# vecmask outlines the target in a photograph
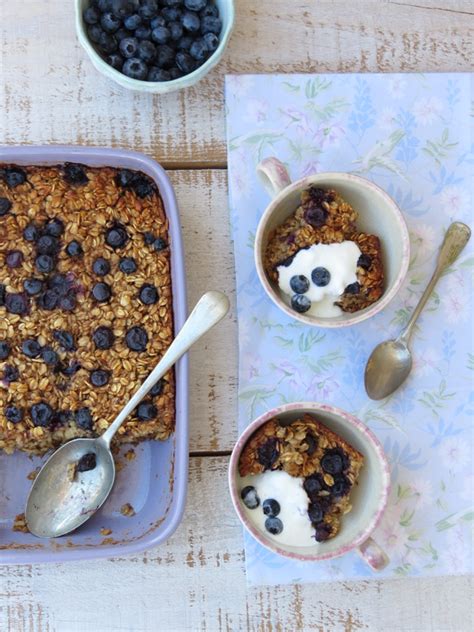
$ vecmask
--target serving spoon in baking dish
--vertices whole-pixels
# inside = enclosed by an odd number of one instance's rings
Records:
[[[227,314],[229,307],[229,300],[222,292],[210,291],[202,296],[168,349],[157,365],[105,432],[98,438],[79,438],[66,443],[53,453],[42,467],[33,484],[27,500],[25,518],[29,531],[36,536],[50,538],[61,536],[73,531],[89,519],[103,504],[111,492],[115,478],[115,463],[110,447],[112,439],[125,420],[156,383],[161,379],[187,350]]]

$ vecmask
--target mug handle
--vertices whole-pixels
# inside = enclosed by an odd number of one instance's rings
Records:
[[[356,550],[361,557],[368,565],[372,570],[377,571],[383,570],[389,562],[389,558],[380,546],[370,537],[362,543]]]
[[[287,170],[283,163],[275,157],[268,157],[263,160],[257,165],[256,172],[261,183],[271,198],[275,197],[292,182]]]

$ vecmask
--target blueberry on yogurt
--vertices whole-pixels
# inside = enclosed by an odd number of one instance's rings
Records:
[[[247,486],[242,489],[241,493],[241,497],[246,507],[250,509],[254,509],[258,507],[260,503],[260,500],[257,494],[256,489],[252,486]]]
[[[265,521],[265,528],[271,535],[276,535],[280,534],[283,530],[283,523],[279,518],[275,517],[268,517]]]
[[[330,281],[331,277],[330,272],[326,268],[322,267],[317,267],[312,271],[311,276],[313,282],[316,286],[320,287],[324,287],[328,285]]]
[[[307,277],[303,275],[294,275],[290,280],[290,287],[295,294],[303,294],[307,292],[310,286],[310,283]]]
[[[302,294],[295,294],[291,300],[291,306],[293,310],[299,313],[304,313],[308,311],[311,307],[311,303],[310,299],[306,296]]]

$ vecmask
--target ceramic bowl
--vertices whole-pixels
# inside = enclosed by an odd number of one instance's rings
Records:
[[[320,173],[308,176],[292,183],[286,168],[277,158],[272,157],[264,160],[257,166],[257,172],[263,186],[273,198],[262,216],[257,229],[255,241],[255,262],[258,275],[267,294],[276,305],[289,316],[308,325],[327,328],[347,327],[364,321],[383,310],[398,292],[404,281],[408,268],[410,253],[408,229],[401,211],[387,193],[373,183],[361,177],[346,173],[334,172]],[[332,318],[315,317],[297,313],[283,300],[278,285],[269,279],[264,269],[263,258],[270,233],[299,207],[300,193],[311,185],[315,185],[325,188],[333,188],[358,211],[357,227],[361,231],[377,235],[381,239],[383,261],[385,276],[385,286],[383,295],[377,302],[364,309],[354,313],[344,313],[340,316]]]
[[[149,82],[130,78],[108,65],[95,49],[88,37],[82,15],[85,8],[90,5],[90,0],[75,0],[75,11],[76,31],[80,43],[87,53],[96,69],[104,75],[122,86],[129,89],[142,92],[164,94],[192,86],[202,79],[222,58],[233,28],[235,12],[234,7],[234,0],[215,0],[223,24],[218,48],[204,64],[191,73],[175,80],[164,82]]]
[[[230,491],[234,507],[242,523],[247,530],[258,542],[271,551],[279,555],[301,561],[320,561],[341,556],[352,550],[356,550],[373,570],[380,570],[386,566],[389,558],[370,536],[382,517],[387,501],[390,488],[389,466],[381,445],[375,436],[361,421],[340,409],[325,404],[301,402],[286,405],[270,410],[251,423],[238,439],[231,456],[228,474]],[[334,538],[313,547],[298,547],[279,544],[254,526],[248,517],[240,495],[241,488],[238,466],[241,453],[248,440],[257,429],[273,417],[277,417],[281,423],[287,424],[302,416],[305,412],[311,414],[363,454],[365,462],[360,474],[358,483],[351,492],[352,511],[343,517],[340,531]]]

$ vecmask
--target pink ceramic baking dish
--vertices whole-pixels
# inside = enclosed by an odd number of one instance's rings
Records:
[[[88,559],[133,553],[160,544],[172,534],[180,522],[184,508],[187,486],[188,456],[188,361],[185,355],[176,366],[176,425],[174,434],[166,442],[145,442],[135,447],[136,458],[119,471],[113,492],[101,510],[79,530],[70,535],[52,540],[39,539],[28,533],[12,530],[16,515],[22,513],[31,482],[26,476],[45,460],[20,453],[10,455],[0,454],[0,563],[28,563]],[[139,153],[118,149],[65,146],[39,146],[35,147],[0,147],[0,163],[12,163],[28,165],[56,164],[68,161],[81,163],[91,166],[110,166],[143,171],[154,180],[160,192],[169,222],[174,320],[175,332],[181,328],[187,316],[184,259],[177,203],[172,185],[163,168],[153,160]],[[119,510],[126,503],[131,503],[136,513],[133,517],[124,517]]]

